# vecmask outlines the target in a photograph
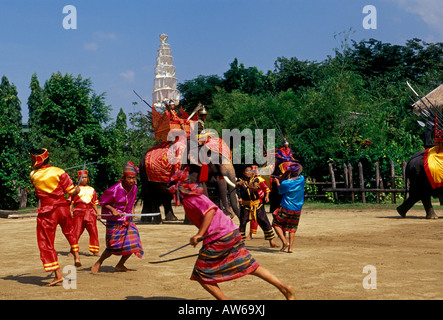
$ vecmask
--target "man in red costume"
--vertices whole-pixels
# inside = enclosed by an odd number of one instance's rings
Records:
[[[180,128],[183,130],[185,130],[185,126],[184,125],[185,123],[189,123],[189,120],[180,118],[178,115],[176,110],[175,109],[176,106],[174,101],[172,100],[170,100],[166,110],[165,113],[169,119],[169,121],[172,121],[177,122],[180,124]]]
[[[291,149],[289,148],[289,144],[287,140],[285,139],[284,143],[282,148],[278,149],[277,156],[277,165],[279,165],[284,162],[294,161],[295,162],[296,161],[293,156]]]
[[[89,181],[88,170],[82,170],[77,173],[79,181],[78,181],[80,190],[79,194],[74,197],[71,197],[67,200],[71,200],[71,212],[72,210],[74,228],[76,237],[79,239],[85,229],[88,231],[90,237],[89,242],[89,251],[95,256],[99,256],[99,245],[97,223],[97,215],[99,215],[98,208],[97,210],[98,198],[95,189],[88,185]]]
[[[75,187],[69,175],[62,169],[49,165],[49,152],[45,149],[36,149],[31,152],[31,158],[34,169],[30,174],[30,178],[35,188],[36,194],[40,201],[40,206],[37,210],[38,214],[37,219],[37,241],[43,266],[46,272],[55,271],[55,279],[46,286],[52,286],[64,280],[58,261],[57,253],[54,247],[54,243],[57,225],[60,225],[63,233],[71,246],[71,250],[74,255],[74,262],[77,267],[81,266],[78,250],[78,240],[74,232],[69,204],[64,195],[69,194],[72,198],[80,192],[79,187]]]

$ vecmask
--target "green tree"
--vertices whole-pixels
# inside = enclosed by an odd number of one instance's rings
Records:
[[[267,92],[268,90],[267,86],[268,82],[266,76],[263,72],[258,70],[257,67],[252,67],[246,68],[243,63],[239,63],[237,57],[230,65],[230,69],[224,73],[223,87],[227,92],[231,92],[237,90],[243,93],[250,94],[259,94]]]
[[[291,88],[295,92],[302,88],[306,88],[314,86],[318,82],[320,74],[319,64],[314,62],[306,61],[301,61],[294,57],[289,59],[284,57],[279,57],[275,62],[275,69],[273,73],[273,81],[276,92],[286,91]]]
[[[217,91],[217,89],[222,87],[223,83],[223,79],[216,75],[205,76],[201,75],[196,78],[191,80],[188,80],[183,83],[178,84],[177,88],[180,92],[182,96],[181,102],[180,102],[184,110],[191,111],[200,103],[204,105],[208,105],[212,104],[213,97]]]
[[[4,209],[18,209],[22,200],[26,205],[26,191],[29,186],[29,182],[28,159],[25,151],[24,140],[22,129],[21,103],[17,95],[17,91],[15,85],[10,83],[6,76],[3,76],[0,84],[0,139],[1,143],[0,148],[0,206]]]
[[[36,147],[45,147],[50,151],[52,164],[64,168],[73,167],[84,163],[97,162],[108,152],[104,145],[104,131],[102,126],[110,119],[109,113],[110,107],[105,104],[105,94],[96,94],[92,87],[92,80],[84,79],[79,75],[75,77],[69,74],[62,75],[58,72],[53,74],[45,83],[41,95],[41,102],[40,104],[39,86],[36,80],[36,76],[32,78],[31,83],[32,90],[29,100],[30,115],[32,107],[32,125],[30,129],[33,138],[32,145]],[[105,167],[98,165],[88,167],[91,181],[100,180]],[[76,176],[76,169],[68,172],[75,180]]]
[[[35,127],[35,123],[37,119],[36,115],[43,106],[43,90],[41,87],[36,73],[34,73],[31,78],[31,82],[29,88],[32,90],[27,102],[29,118],[28,125],[30,129],[29,142],[29,148],[38,148],[37,144],[39,132],[38,127]]]

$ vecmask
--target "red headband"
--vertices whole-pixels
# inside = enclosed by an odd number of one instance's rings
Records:
[[[45,160],[49,157],[49,153],[48,153],[47,149],[43,148],[44,152],[43,153],[38,155],[34,154],[31,154],[31,159],[33,163],[33,167],[36,168],[41,166]]]

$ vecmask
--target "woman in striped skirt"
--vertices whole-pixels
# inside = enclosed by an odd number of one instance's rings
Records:
[[[171,179],[169,191],[174,194],[179,192],[187,218],[198,228],[198,232],[190,238],[190,243],[195,247],[201,238],[204,238],[202,247],[196,262],[190,279],[198,281],[204,288],[218,300],[225,300],[226,298],[217,283],[238,278],[248,274],[255,275],[270,283],[279,289],[288,300],[295,300],[294,289],[290,286],[284,284],[268,270],[258,264],[246,248],[238,228],[228,216],[207,197],[203,193],[202,185],[198,183],[191,183],[189,176],[189,166],[187,169],[177,172]]]
[[[293,243],[298,226],[301,212],[304,201],[304,189],[305,181],[304,177],[300,175],[302,168],[298,163],[293,163],[287,170],[280,179],[276,179],[276,182],[279,189],[279,194],[283,195],[281,202],[281,207],[275,211],[272,225],[283,244],[282,251],[288,250],[288,254],[293,252]],[[286,238],[285,232],[289,232],[289,244]]]

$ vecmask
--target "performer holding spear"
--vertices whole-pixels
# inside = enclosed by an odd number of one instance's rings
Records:
[[[133,253],[140,258],[143,256],[143,251],[138,230],[130,215],[134,214],[134,208],[137,192],[136,177],[139,170],[130,160],[126,165],[121,181],[116,184],[105,191],[100,198],[99,203],[102,208],[103,216],[107,221],[106,228],[106,248],[99,259],[91,269],[92,273],[98,273],[100,267],[103,262],[112,255],[120,255],[121,259],[115,267],[116,271],[123,272],[131,271],[125,267],[125,263]]]
[[[183,170],[176,172],[171,178],[169,189],[171,193],[179,192],[187,218],[198,228],[198,232],[190,238],[190,244],[194,246],[203,239],[203,244],[191,275],[191,280],[197,280],[205,290],[219,300],[225,300],[226,298],[217,283],[234,279],[250,274],[257,276],[278,288],[288,300],[295,300],[294,288],[284,284],[268,270],[258,264],[245,247],[240,233],[237,226],[210,199],[203,194],[203,186],[199,183],[192,183],[189,178],[189,166]]]

